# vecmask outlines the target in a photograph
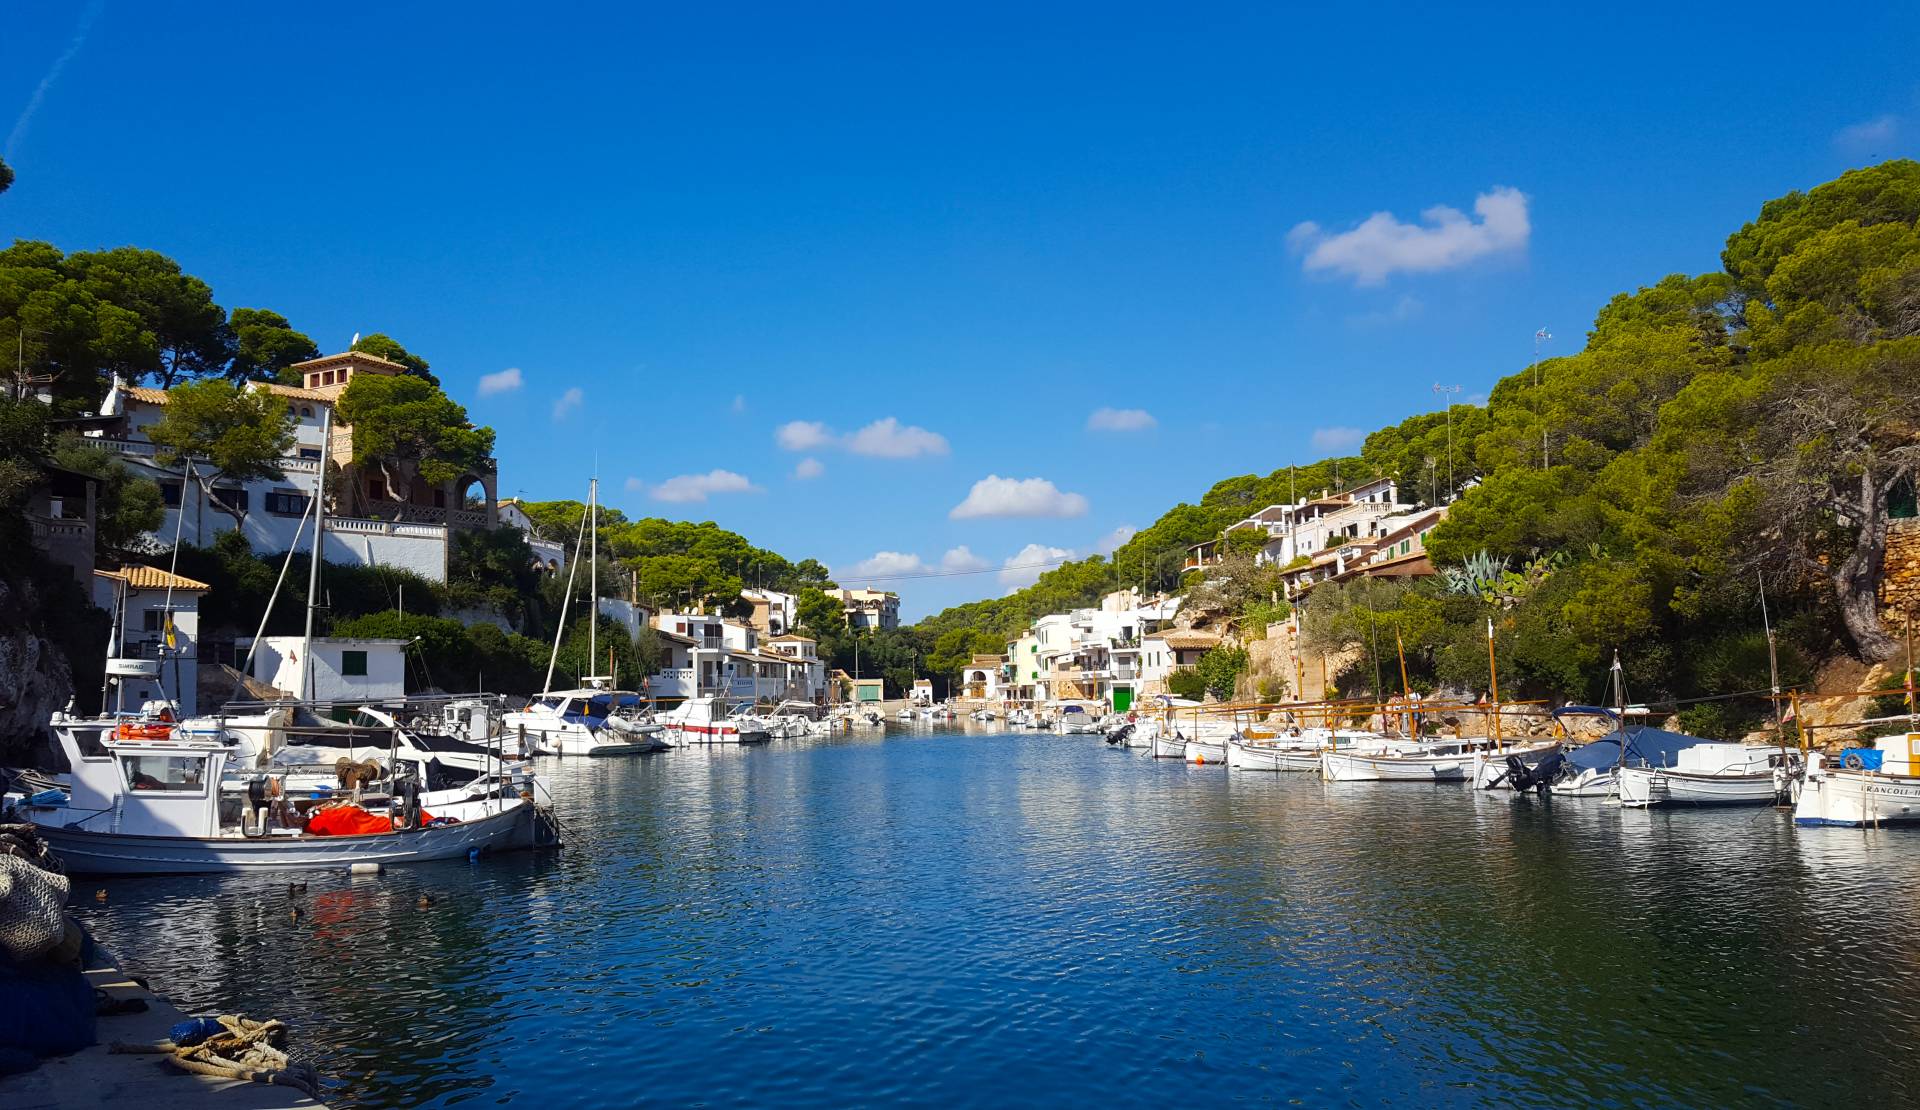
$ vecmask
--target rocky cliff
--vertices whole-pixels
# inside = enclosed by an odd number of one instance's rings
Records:
[[[72,700],[77,682],[84,687],[89,677],[97,690],[105,637],[105,615],[93,607],[66,570],[18,561],[0,568],[0,763],[35,762],[44,754],[47,718]],[[76,675],[75,658],[82,661]]]

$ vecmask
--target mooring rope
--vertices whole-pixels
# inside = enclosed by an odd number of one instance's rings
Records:
[[[237,1015],[222,1015],[215,1019],[222,1029],[186,1046],[167,1041],[152,1045],[116,1043],[110,1047],[113,1053],[146,1053],[166,1055],[169,1063],[185,1072],[222,1079],[286,1086],[318,1099],[320,1079],[313,1067],[291,1061],[281,1047],[290,1028],[278,1019],[258,1021]]]

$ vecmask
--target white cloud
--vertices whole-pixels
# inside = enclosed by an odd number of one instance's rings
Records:
[[[478,394],[483,398],[520,389],[523,384],[522,371],[516,367],[509,367],[498,372],[482,375],[478,382]]]
[[[1310,438],[1313,449],[1326,452],[1349,450],[1364,443],[1366,434],[1362,429],[1340,426],[1314,428]]]
[[[969,573],[988,569],[992,564],[987,560],[973,553],[967,545],[960,545],[945,552],[940,561],[941,570],[950,573]]]
[[[931,569],[917,554],[891,551],[880,551],[850,568],[846,576],[851,579],[866,579],[927,573]]]
[[[736,394],[733,399],[731,405],[731,411],[736,414],[744,413],[747,408],[747,401],[743,394]]]
[[[949,452],[949,442],[939,434],[917,426],[903,425],[895,417],[885,417],[847,435],[839,435],[823,422],[798,420],[781,425],[775,432],[776,443],[783,449],[798,452],[837,447],[862,455],[886,458],[911,458],[923,455],[943,455]]]
[[[887,417],[870,424],[846,437],[844,443],[846,449],[856,454],[888,458],[910,458],[922,455],[943,455],[949,452],[948,442],[943,436],[916,426],[902,426],[895,417]]]
[[[650,495],[654,500],[677,503],[703,502],[715,494],[761,492],[745,476],[722,469],[716,469],[705,474],[675,476],[651,488]]]
[[[775,430],[775,438],[777,445],[786,450],[793,451],[811,450],[831,444],[835,437],[824,423],[795,420],[782,425]]]
[[[1009,592],[1033,584],[1039,576],[1060,562],[1073,558],[1075,554],[1074,550],[1049,546],[1037,543],[1031,543],[1007,558],[997,576],[999,583]]]
[[[1090,414],[1086,426],[1089,431],[1127,432],[1150,430],[1158,425],[1152,414],[1140,409],[1117,409],[1103,406]]]
[[[801,460],[796,466],[793,473],[793,477],[800,480],[810,480],[822,476],[825,472],[825,465],[815,458],[809,457]]]
[[[584,402],[584,393],[579,387],[569,387],[554,403],[552,409],[552,416],[555,421],[563,420],[581,407]]]
[[[1884,114],[1874,118],[1858,122],[1842,128],[1835,134],[1833,141],[1835,146],[1848,153],[1862,153],[1881,148],[1897,139],[1901,130],[1901,121],[1896,115]]]
[[[631,476],[625,479],[624,487],[630,493],[638,494],[646,491],[646,484],[641,478]]]
[[[1134,526],[1123,524],[1116,527],[1106,534],[1096,543],[1095,550],[1100,554],[1109,555],[1129,541],[1138,532]]]
[[[1059,491],[1051,481],[1041,478],[1016,479],[990,475],[974,484],[965,500],[950,511],[951,519],[966,519],[992,517],[1076,517],[1086,514],[1089,502],[1081,494]]]
[[[1388,212],[1377,212],[1347,232],[1330,233],[1312,221],[1300,223],[1288,233],[1288,245],[1304,255],[1302,265],[1305,272],[1329,272],[1349,277],[1362,286],[1379,285],[1395,272],[1418,273],[1452,269],[1491,255],[1524,249],[1530,236],[1527,196],[1513,187],[1497,186],[1477,196],[1473,208],[1477,220],[1448,205],[1432,206],[1421,213],[1421,224],[1404,223]]]

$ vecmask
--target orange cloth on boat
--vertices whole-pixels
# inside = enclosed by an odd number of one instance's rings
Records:
[[[306,832],[311,835],[325,836],[385,833],[393,831],[393,824],[390,817],[373,814],[356,805],[343,805],[317,812],[307,821]],[[419,816],[422,826],[432,817],[423,810]]]

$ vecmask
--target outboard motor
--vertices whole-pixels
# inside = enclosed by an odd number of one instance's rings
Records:
[[[1517,756],[1508,756],[1506,777],[1510,787],[1516,791],[1534,790],[1543,796],[1547,795],[1550,785],[1558,778],[1565,761],[1564,753],[1556,751],[1530,767]]]
[[[1117,745],[1125,741],[1134,731],[1134,724],[1127,723],[1109,733],[1105,741],[1110,745]]]

